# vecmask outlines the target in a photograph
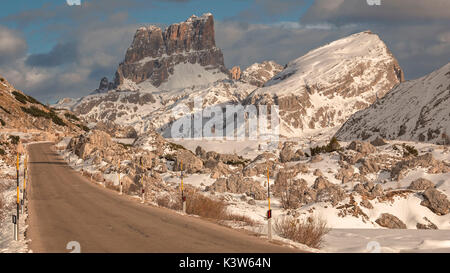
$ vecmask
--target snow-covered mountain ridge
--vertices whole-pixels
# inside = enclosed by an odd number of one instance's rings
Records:
[[[341,128],[336,135],[339,139],[373,139],[379,136],[383,138],[390,139],[413,140],[423,142],[428,142],[446,144],[450,144],[450,139],[448,135],[450,131],[450,63],[443,67],[421,78],[402,83],[391,91],[384,97],[379,100],[368,108],[354,114]]]

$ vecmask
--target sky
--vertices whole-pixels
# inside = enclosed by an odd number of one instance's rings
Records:
[[[381,0],[379,5],[369,5],[367,0],[233,0],[222,1],[200,0],[16,0],[3,2],[0,11],[0,74],[17,88],[43,101],[52,103],[63,97],[80,97],[88,94],[98,87],[100,79],[105,76],[112,80],[118,65],[122,60],[137,28],[146,25],[154,24],[164,27],[171,24],[183,21],[193,14],[200,15],[210,11],[215,17],[216,45],[223,50],[225,65],[230,68],[238,64],[243,69],[256,62],[271,60],[283,65],[305,54],[310,50],[335,40],[361,31],[370,30],[380,36],[398,60],[408,80],[423,76],[450,62],[450,0]]]

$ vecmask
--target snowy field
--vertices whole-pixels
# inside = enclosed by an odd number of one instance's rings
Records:
[[[274,221],[289,214],[299,218],[315,216],[326,220],[331,231],[325,238],[323,248],[316,250],[282,238],[274,233],[274,238],[305,250],[316,252],[432,252],[450,252],[450,214],[440,216],[420,204],[423,199],[420,194],[416,193],[405,197],[395,196],[392,201],[372,200],[373,209],[361,207],[362,211],[369,217],[365,220],[351,215],[339,216],[339,211],[337,207],[324,202],[318,202],[303,206],[295,210],[284,210],[278,198],[272,198],[271,207],[273,211]],[[227,223],[230,227],[247,229],[265,236],[267,232],[267,222],[265,217],[268,206],[267,200],[252,200],[248,196],[244,198],[242,194],[205,192],[204,194],[222,198],[227,202],[229,212],[243,215],[255,221],[255,226],[244,226],[234,223]],[[408,171],[400,181],[391,181],[387,173],[383,171],[367,175],[370,180],[382,186],[384,191],[407,189],[411,182],[420,177],[425,178],[433,182],[438,190],[444,193],[448,196],[450,192],[450,173],[432,174],[428,173],[426,169],[418,167]],[[235,153],[251,159],[262,152],[260,147],[268,148],[265,142],[204,140],[202,141],[185,140],[176,142],[193,151],[199,144],[207,151],[215,151],[223,153]],[[321,154],[323,161],[312,163],[307,160],[300,162],[308,165],[310,172],[298,176],[306,181],[309,187],[313,185],[316,178],[312,171],[319,168],[327,180],[334,184],[342,185],[343,189],[350,193],[354,185],[350,183],[344,184],[335,177],[339,168],[339,157],[336,153]],[[421,154],[426,153],[431,153],[435,159],[450,163],[450,153],[437,145],[422,143],[406,142],[415,146]],[[382,228],[374,221],[383,213],[391,213],[405,223],[408,229],[398,230]],[[87,161],[83,161],[73,154],[62,150],[61,155],[67,160],[70,158],[71,165],[75,170],[95,173],[98,167]],[[184,183],[189,184],[203,190],[215,182],[208,174],[185,174]],[[160,175],[166,183],[176,187],[180,182],[179,172],[169,171]],[[390,141],[388,145],[378,147],[377,153],[393,155],[392,145],[400,145],[405,142]],[[415,225],[420,222],[425,224],[424,216],[437,226],[439,230],[418,230]],[[311,144],[310,139],[297,139],[298,147],[308,151]],[[313,146],[326,144],[330,136],[325,135],[320,138],[316,138]],[[118,184],[118,173],[112,172],[103,177]],[[254,176],[253,179],[260,182],[264,187],[267,180],[265,176]],[[268,147],[277,154],[280,150],[276,146]],[[355,195],[355,201],[359,203],[361,199],[360,195]],[[66,138],[60,145],[64,146],[69,142]],[[345,147],[350,143],[340,142]],[[348,198],[339,204],[349,202]],[[276,182],[271,177],[270,184]],[[355,166],[355,172],[359,169]]]

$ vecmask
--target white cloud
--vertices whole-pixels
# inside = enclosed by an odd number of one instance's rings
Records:
[[[25,55],[27,48],[27,44],[20,34],[15,31],[5,27],[0,26],[0,64],[6,62],[12,61],[16,59]]]

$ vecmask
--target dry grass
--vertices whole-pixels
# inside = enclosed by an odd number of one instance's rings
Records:
[[[217,220],[233,221],[240,222],[253,226],[256,225],[256,222],[250,218],[244,215],[240,215],[228,213],[226,207],[227,206],[225,202],[221,200],[213,199],[202,194],[194,190],[186,190],[186,214],[197,215],[206,218]],[[159,206],[164,207],[175,210],[182,210],[181,196],[177,195],[176,196],[170,195],[159,196],[156,202]]]
[[[256,226],[257,223],[252,219],[244,215],[232,214],[227,214],[226,217],[227,219],[224,220],[229,220],[237,222],[242,222],[246,224],[247,225],[252,226]]]
[[[157,198],[156,202],[158,205],[159,206],[164,207],[175,210],[182,210],[181,203],[179,200],[174,202],[170,195],[165,195]]]
[[[306,219],[302,220],[289,217],[285,217],[275,221],[274,229],[280,236],[308,246],[314,248],[320,248],[322,245],[324,237],[330,230],[327,226],[327,224],[324,219],[310,217]]]
[[[202,217],[220,220],[224,220],[227,218],[226,207],[226,203],[220,200],[214,200],[194,191],[187,194],[186,199],[186,213],[191,214],[198,215]]]
[[[0,193],[0,218],[3,212],[3,207],[5,206],[2,195]]]

